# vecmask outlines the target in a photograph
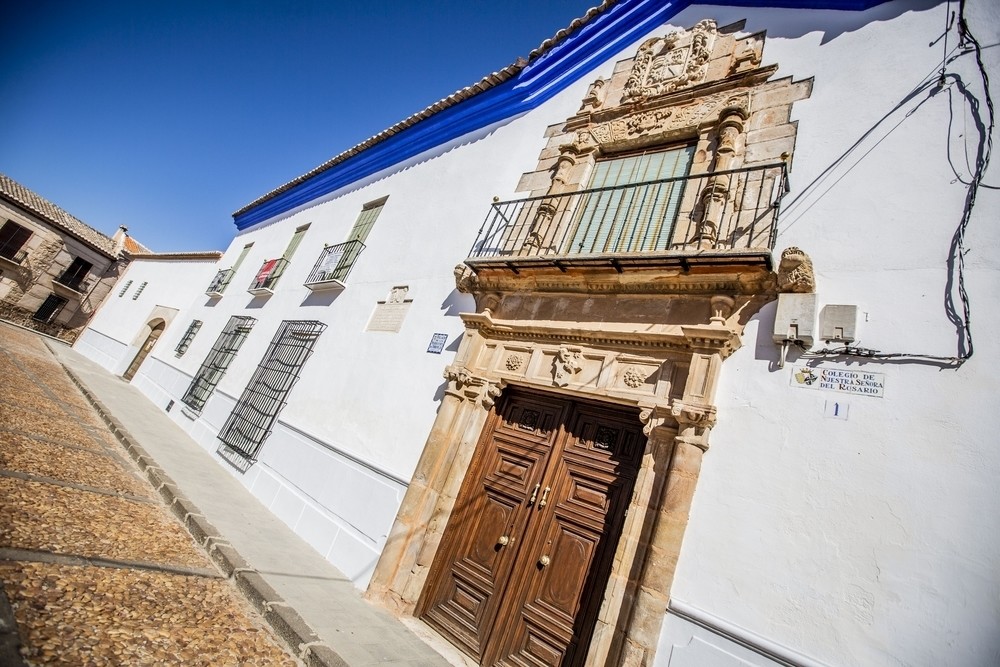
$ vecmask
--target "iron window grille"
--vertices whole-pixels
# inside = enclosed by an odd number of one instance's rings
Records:
[[[120,298],[124,296],[133,283],[133,280],[128,280],[119,292],[118,297]]]
[[[132,300],[137,300],[148,284],[148,282],[144,280],[139,286],[133,295]]]
[[[222,444],[223,453],[231,453],[248,462],[255,461],[260,448],[271,433],[276,418],[286,403],[288,394],[297,380],[304,364],[312,352],[319,335],[326,329],[326,325],[317,321],[282,321],[261,362],[234,408],[220,431],[218,438]]]
[[[33,316],[34,320],[44,323],[52,323],[67,303],[67,299],[54,294],[50,294],[37,310]]]
[[[189,407],[197,411],[202,410],[208,399],[220,381],[256,322],[255,318],[244,316],[232,316],[219,336],[203,362],[181,400]]]
[[[273,294],[273,291],[278,281],[288,265],[288,260],[284,258],[266,260],[258,271],[254,280],[248,290],[248,292],[254,295],[266,295]]]
[[[358,240],[352,240],[340,244],[325,246],[312,270],[306,280],[305,285],[313,290],[327,289],[331,288],[342,289],[345,281],[359,255],[365,248],[365,244]]]
[[[80,292],[86,290],[86,285],[84,280],[91,269],[93,265],[89,262],[80,258],[75,258],[71,264],[55,281],[72,290]]]
[[[27,256],[27,252],[22,249],[24,245],[31,236],[31,231],[12,221],[7,220],[0,229],[0,257],[8,260],[16,264],[21,264]]]
[[[188,349],[192,341],[202,326],[203,322],[199,320],[193,320],[181,338],[175,349],[175,354],[178,358],[184,355]]]
[[[231,281],[235,271],[234,269],[224,269],[217,272],[205,293],[211,297],[221,297]]]

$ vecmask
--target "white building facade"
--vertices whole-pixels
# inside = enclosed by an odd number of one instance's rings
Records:
[[[995,665],[1000,659],[1000,540],[991,529],[999,510],[995,357],[997,266],[997,170],[986,171],[993,123],[984,72],[997,72],[999,31],[1000,10],[985,2],[967,2],[943,38],[949,4],[928,1],[674,6],[628,0],[593,10],[519,64],[498,72],[252,203],[234,215],[239,232],[223,255],[132,262],[119,285],[146,283],[147,305],[112,294],[76,344],[77,349],[133,382],[252,490],[260,500],[379,604],[422,620],[484,665],[520,659],[538,664],[721,665]],[[164,334],[141,353],[159,323]]]

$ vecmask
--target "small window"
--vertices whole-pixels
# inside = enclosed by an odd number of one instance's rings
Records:
[[[38,309],[33,316],[34,320],[45,323],[49,323],[53,322],[67,303],[67,299],[51,293]]]
[[[199,320],[193,320],[183,335],[175,349],[176,358],[184,355],[189,347],[195,336],[202,326],[203,322]]]
[[[146,287],[149,281],[143,281],[133,295],[132,299],[137,300],[143,291]]]
[[[2,257],[20,264],[26,257],[26,253],[22,249],[24,245],[31,236],[31,231],[12,221],[7,220],[0,229],[0,257]]]
[[[119,292],[118,297],[120,298],[124,296],[133,283],[133,280],[128,280]]]
[[[79,291],[83,288],[85,288],[84,281],[88,273],[92,267],[91,263],[80,258],[75,258],[71,264],[56,281],[74,290]]]

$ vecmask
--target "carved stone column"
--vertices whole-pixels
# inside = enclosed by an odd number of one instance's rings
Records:
[[[646,424],[645,432],[650,436],[649,446],[657,460],[651,497],[652,529],[646,549],[634,602],[632,616],[620,653],[620,664],[636,667],[652,665],[667,605],[703,455],[708,446],[707,436],[715,419],[715,406],[675,402],[671,405],[670,416],[679,424],[676,432],[666,428],[667,418],[660,410],[643,411],[640,416]]]
[[[463,366],[449,366],[444,373],[448,386],[412,480],[407,490],[369,586],[367,595],[399,613],[410,613],[420,593],[426,573],[435,552],[462,479],[489,411],[502,390],[504,384],[472,375]]]
[[[729,201],[731,186],[730,175],[710,176],[700,196],[703,213],[698,236],[698,245],[702,248],[713,248],[717,244],[722,215]],[[744,124],[749,115],[747,111],[740,107],[732,107],[724,110],[720,115],[716,135],[717,146],[713,172],[721,172],[739,167]]]

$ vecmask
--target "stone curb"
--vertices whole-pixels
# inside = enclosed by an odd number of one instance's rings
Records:
[[[123,425],[70,368],[59,362],[73,382],[147,477],[174,515],[178,517],[198,544],[205,549],[210,558],[259,613],[291,652],[309,667],[347,667],[348,663],[328,645],[320,641],[318,636],[303,618],[281,597],[204,516],[196,505],[184,496],[182,491],[135,440]],[[0,643],[0,656],[4,655]]]

